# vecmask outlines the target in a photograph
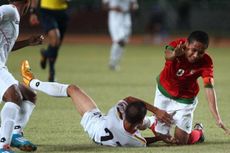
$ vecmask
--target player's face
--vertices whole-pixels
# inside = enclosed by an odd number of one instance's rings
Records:
[[[185,55],[187,59],[190,63],[193,63],[197,61],[202,58],[205,52],[206,46],[203,44],[197,41],[194,41],[189,44],[187,41],[186,46],[186,48]]]

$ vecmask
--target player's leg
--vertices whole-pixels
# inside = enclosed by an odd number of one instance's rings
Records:
[[[21,64],[21,74],[23,79],[23,83],[27,86],[28,86],[33,89],[36,90],[43,92],[51,96],[60,97],[67,97],[67,89],[68,85],[64,84],[62,84],[54,82],[43,82],[35,78],[32,72],[31,71],[29,63],[27,60],[24,60]]]
[[[49,76],[48,80],[52,82],[54,81],[55,73],[55,67],[54,69],[57,54],[60,44],[60,32],[58,28],[58,24],[55,18],[55,16],[54,11],[49,10],[45,9],[41,9],[40,11],[41,13],[42,25],[44,29],[48,36],[48,45],[47,49],[41,51],[41,55],[42,57],[40,63],[40,64],[43,69],[46,67],[47,59],[49,63]]]
[[[51,29],[48,33],[48,37],[49,43],[46,54],[48,58],[49,66],[49,74],[48,81],[50,82],[54,82],[55,80],[55,65],[58,52],[60,45],[60,32],[58,28],[54,28],[56,29]]]
[[[186,104],[180,105],[182,104],[175,101],[172,101],[172,103],[175,103],[175,106],[178,110],[175,114],[174,116],[175,122],[176,127],[175,128],[174,136],[177,141],[177,144],[180,145],[184,145],[188,143],[189,135],[191,133],[192,127],[193,111],[192,112],[193,108],[189,108],[189,104],[184,105]]]
[[[177,127],[175,129],[174,137],[176,138],[178,146],[179,145],[186,145],[188,141],[189,137],[189,134],[183,130]]]
[[[49,63],[49,68],[50,66],[49,73],[49,79],[48,77],[49,82],[54,82],[55,80],[55,72],[56,74],[55,68],[55,64],[57,60],[58,56],[58,52],[63,40],[65,32],[66,32],[68,19],[65,10],[61,11],[53,11],[53,25],[55,22],[55,26],[53,26],[53,28],[48,31],[49,45],[48,50],[47,48],[47,52],[49,59],[48,57]]]
[[[60,33],[60,42],[61,40],[60,44],[61,44],[64,38],[67,28],[68,24],[68,20],[69,20],[68,16],[65,10],[61,11],[59,11],[61,12],[56,15],[56,19],[58,24],[58,26]]]
[[[15,120],[20,109],[20,107],[19,107],[22,101],[22,96],[19,89],[17,85],[18,83],[18,81],[9,73],[7,69],[3,68],[0,68],[0,101],[4,101],[5,103],[1,111],[1,120],[0,139],[0,152],[5,152],[3,151],[10,152],[10,146],[12,134],[14,128]]]
[[[151,128],[155,136],[160,137],[164,142],[169,143],[173,143],[173,139],[170,133],[171,126],[169,126],[162,122],[156,119],[156,121],[152,123],[154,123],[154,124]],[[162,94],[159,90],[157,86],[156,85],[156,89],[154,101],[154,106],[162,110],[164,110],[170,114],[172,114],[173,109],[168,109],[171,107],[171,103],[170,99],[162,95]]]
[[[113,42],[112,47],[111,45],[110,55],[109,68],[112,70],[119,70],[119,65],[121,56],[123,52],[123,47],[120,46],[117,42]]]
[[[32,89],[40,91],[47,94],[51,96],[60,97],[65,97],[70,96],[77,110],[80,114],[82,116],[83,116],[85,112],[95,109],[97,107],[94,101],[82,90],[78,87],[74,85],[69,85],[53,82],[43,82],[37,79],[32,79],[29,85]]]
[[[55,64],[58,56],[58,52],[65,34],[67,28],[67,24],[68,20],[67,15],[65,11],[66,10],[60,11],[61,10],[57,11],[53,11],[53,25],[55,22],[55,26],[48,31],[49,45],[48,49],[47,50],[48,57],[49,61],[49,68],[50,66],[49,73],[49,79],[47,79],[51,82],[54,82],[55,80]]]
[[[18,88],[17,85],[12,85],[12,86],[8,88],[6,92],[4,93],[3,100],[5,103],[1,111],[1,128],[0,133],[1,137],[0,146],[1,150],[0,152],[4,152],[4,149],[10,149],[10,147],[9,147],[11,143],[13,130],[14,129],[15,121],[20,110],[20,104],[22,100],[22,97]]]
[[[112,70],[119,70],[119,65],[118,65],[120,61],[121,56],[123,52],[123,45],[122,47],[119,43],[119,41],[122,41],[122,33],[120,29],[121,29],[122,20],[119,16],[113,15],[109,15],[108,26],[109,26],[109,30],[112,41],[112,45],[110,50],[109,67]]]
[[[174,137],[176,138],[178,146],[179,145],[193,144],[197,143],[205,141],[204,140],[203,130],[199,129],[195,127],[189,134],[183,130],[177,127],[176,127],[175,131],[175,135]]]
[[[23,151],[34,151],[37,149],[36,145],[35,145],[28,140],[23,137],[23,130],[28,122],[31,115],[35,107],[36,98],[36,94],[29,88],[21,84],[19,84],[19,88],[22,94],[23,98],[22,104],[21,104],[19,113],[18,114],[15,123],[12,139],[11,144],[12,147],[16,147]]]
[[[114,24],[111,28],[110,32],[112,37],[113,43],[111,48],[110,61],[109,66],[110,64],[110,68],[116,70],[116,68],[119,68],[119,64],[120,62],[121,61],[125,46],[127,43],[131,32],[130,29],[131,27],[128,26],[123,24],[123,21],[120,21],[120,24],[114,23]]]
[[[199,129],[195,128],[197,129],[192,130],[193,114],[194,111],[198,102],[197,98],[195,98],[192,104],[182,104],[177,102],[175,103],[178,110],[174,116],[176,126],[174,136],[177,140],[178,145],[193,144],[197,142],[198,142],[203,135],[203,131]]]
[[[119,44],[118,42],[113,42],[112,47],[111,45],[110,57],[109,68],[112,70],[118,70],[120,69],[119,65],[123,52],[124,48],[120,45]]]
[[[83,116],[85,112],[92,110],[97,108],[96,103],[82,90],[76,86],[74,85],[67,85],[58,83],[48,82],[43,82],[37,79],[34,79],[34,76],[30,70],[30,67],[28,61],[23,61],[21,67],[21,74],[23,78],[24,83],[30,86],[32,89],[37,90],[38,90],[52,96],[60,97],[63,96],[70,96],[76,108],[80,114],[82,116]]]
[[[20,107],[19,107],[22,100],[22,97],[18,88],[17,85],[11,85],[4,93],[3,97],[2,98],[5,103],[1,111],[1,128],[0,133],[1,137],[0,146],[1,150],[0,152],[4,151],[4,149],[10,148],[9,147],[11,143],[12,132],[13,132],[15,121],[17,117]]]
[[[21,73],[23,78],[23,82],[27,85],[36,90],[38,90],[51,95],[54,96],[70,96],[72,99],[73,103],[78,111],[82,117],[81,124],[88,133],[92,140],[95,136],[95,131],[97,131],[101,124],[101,113],[99,109],[97,107],[94,101],[82,90],[76,86],[74,85],[66,85],[58,83],[50,82],[44,82],[37,80],[39,79],[34,79],[34,76],[30,70],[29,64],[28,61],[23,61],[21,67]],[[98,123],[100,125],[98,125],[94,123]]]
[[[196,123],[194,126],[194,128],[190,134],[189,136],[188,143],[189,144],[201,143],[204,142],[205,139],[203,129],[203,125],[200,123]]]
[[[86,93],[76,86],[74,85],[69,85],[53,82],[43,82],[37,79],[32,79],[29,85],[32,89],[40,91],[47,94],[51,96],[60,97],[65,97],[70,96],[76,108],[80,114],[82,117],[84,113],[93,109],[97,107],[95,103]]]
[[[72,101],[74,104],[77,110],[80,114],[82,117],[84,114],[84,113],[92,110],[97,108],[97,106],[93,99],[86,94],[83,90],[78,87],[74,85],[70,85],[67,90],[68,95],[71,97]]]

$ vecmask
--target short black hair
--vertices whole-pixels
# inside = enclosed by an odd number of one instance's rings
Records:
[[[142,122],[147,112],[146,106],[143,102],[139,101],[135,102],[129,103],[127,107],[126,106],[125,114],[125,118],[129,123],[133,124],[137,124]]]
[[[195,41],[199,42],[205,45],[206,48],[208,48],[209,44],[209,37],[207,33],[203,31],[194,31],[188,36],[188,40],[189,44]]]

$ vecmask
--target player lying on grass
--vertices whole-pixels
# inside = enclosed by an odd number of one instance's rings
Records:
[[[21,72],[23,79],[24,84],[30,87],[35,90],[43,92],[51,96],[62,97],[71,97],[72,101],[80,115],[82,116],[81,124],[90,137],[95,143],[103,145],[112,146],[136,146],[143,147],[147,144],[158,140],[158,138],[150,138],[146,139],[141,136],[139,129],[146,129],[150,123],[149,119],[145,117],[147,110],[155,114],[158,119],[168,125],[171,123],[171,116],[165,112],[139,99],[132,97],[128,97],[120,101],[113,107],[109,111],[107,115],[102,115],[96,104],[83,90],[76,86],[50,82],[43,82],[35,78],[30,70],[30,67],[28,61],[23,61],[21,67]]]

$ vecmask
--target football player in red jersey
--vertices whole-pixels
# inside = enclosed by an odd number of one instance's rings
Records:
[[[206,53],[209,43],[209,38],[208,34],[202,31],[193,31],[187,39],[179,39],[172,42],[166,46],[165,55],[165,65],[159,76],[157,78],[157,85],[154,103],[154,105],[160,109],[164,110],[173,115],[173,121],[176,126],[175,128],[174,139],[170,136],[170,130],[171,126],[166,125],[162,122],[158,121],[154,129],[158,136],[162,136],[166,142],[170,142],[172,140],[178,144],[184,145],[204,141],[202,126],[200,126],[194,130],[192,130],[193,113],[195,109],[198,102],[197,97],[199,90],[197,79],[200,77],[202,77],[204,84],[205,89],[205,93],[209,106],[209,108],[215,120],[217,125],[225,131],[225,133],[230,134],[230,130],[226,128],[221,118],[218,110],[217,101],[216,95],[214,87],[213,70],[213,63],[211,57]]]

